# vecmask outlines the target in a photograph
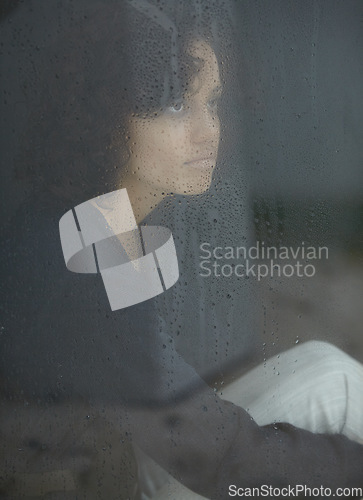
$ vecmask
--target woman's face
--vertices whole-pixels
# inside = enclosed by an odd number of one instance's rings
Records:
[[[191,195],[203,193],[209,188],[213,170],[216,164],[220,135],[220,125],[217,110],[217,106],[221,91],[221,85],[217,60],[214,51],[205,41],[195,41],[189,47],[188,52],[196,61],[198,68],[183,99],[164,110],[162,114],[152,118],[133,118],[130,123],[130,140],[131,158],[129,167],[133,175],[137,176],[138,182],[146,183],[150,188],[164,194],[171,193]]]

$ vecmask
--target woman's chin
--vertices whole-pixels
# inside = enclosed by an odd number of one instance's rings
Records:
[[[211,185],[212,181],[212,176],[210,175],[202,179],[198,179],[198,181],[189,183],[183,186],[179,186],[179,188],[174,191],[175,193],[187,196],[198,195],[202,194],[208,191]]]

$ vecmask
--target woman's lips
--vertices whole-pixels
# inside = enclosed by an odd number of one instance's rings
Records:
[[[214,157],[209,156],[205,157],[197,158],[187,162],[185,162],[185,165],[198,166],[210,166],[215,164],[216,160],[216,158]]]

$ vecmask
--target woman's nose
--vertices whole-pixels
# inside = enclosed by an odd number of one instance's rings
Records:
[[[217,113],[212,110],[207,106],[205,106],[197,110],[193,118],[192,127],[191,133],[193,142],[197,143],[217,141],[219,140],[220,129],[220,125],[219,120]]]

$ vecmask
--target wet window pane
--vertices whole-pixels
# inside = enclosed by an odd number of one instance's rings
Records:
[[[361,298],[363,277],[361,133],[362,39],[362,4],[355,1],[307,1],[303,3],[255,1],[70,0],[57,2],[8,1],[1,7],[2,233],[2,314],[0,337],[1,457],[0,491],[4,498],[95,499],[190,499],[238,496],[262,496],[330,496],[343,487],[345,496],[361,497],[363,470],[363,355]]]

